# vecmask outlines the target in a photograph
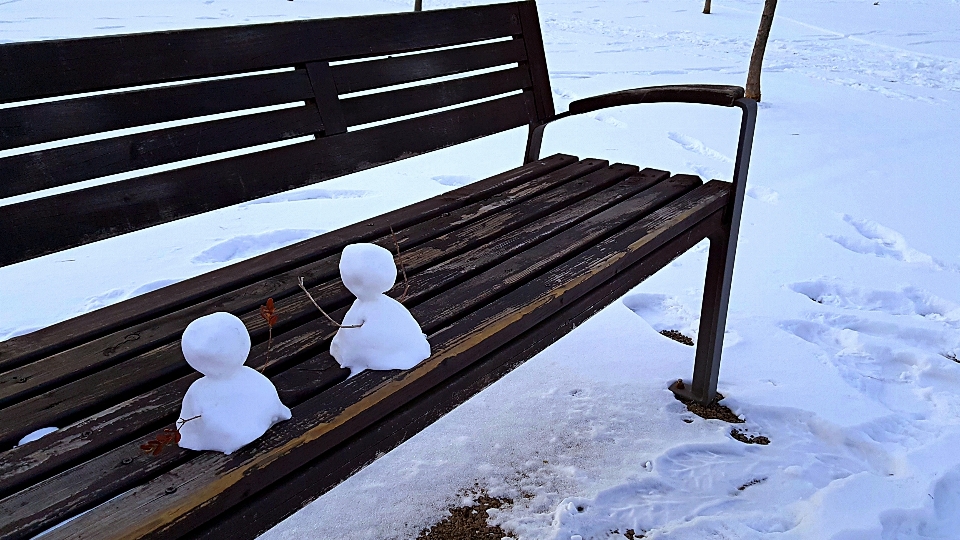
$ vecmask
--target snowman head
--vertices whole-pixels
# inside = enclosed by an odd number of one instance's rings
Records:
[[[204,375],[214,378],[224,378],[238,370],[244,363],[250,351],[251,343],[249,333],[240,319],[230,313],[218,312],[197,319],[190,323],[185,330],[182,337],[181,346],[185,358],[189,365]]]
[[[348,290],[361,300],[373,300],[393,287],[396,281],[397,269],[393,256],[387,249],[373,244],[366,243],[350,244],[343,249],[339,265],[342,281]]]

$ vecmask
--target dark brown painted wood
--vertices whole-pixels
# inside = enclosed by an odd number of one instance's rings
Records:
[[[141,468],[127,467],[122,475],[117,473],[113,464],[119,456],[136,451],[136,443],[130,443],[129,448],[112,451],[82,466],[82,470],[73,469],[0,503],[0,509],[16,509],[18,500],[27,497],[49,501],[51,506],[44,515],[16,516],[36,525],[30,530],[47,525],[71,511],[78,511],[97,502],[96,497],[104,500],[143,479],[158,469],[154,467]],[[650,206],[658,197],[648,195],[640,200],[620,203],[621,211],[611,214],[605,212],[585,221],[564,235],[551,238],[544,252],[553,255],[554,261],[564,260],[571,238],[577,239],[595,228],[592,222],[606,222],[614,231],[620,220],[629,219],[629,212],[643,214]],[[421,320],[427,332],[443,325],[458,314],[448,311],[433,311],[421,305],[414,308],[414,312]],[[295,405],[316,392],[304,393],[288,401],[291,392],[288,384],[303,384],[305,370],[302,366],[292,377],[275,379],[277,385],[288,404]],[[663,178],[662,172],[645,171],[646,175],[633,177],[614,187],[624,193],[635,192]],[[489,297],[482,294],[473,296],[474,289],[460,289],[446,293],[444,297],[473,298],[473,305],[462,305],[459,315],[470,312],[485,303]],[[698,184],[696,180],[678,179],[670,183],[661,184],[674,191],[682,186],[688,188]],[[327,372],[336,371],[336,363],[325,354],[318,359]],[[578,205],[564,210],[574,215],[590,209]],[[581,247],[602,237],[593,236],[579,240]],[[80,482],[84,479],[102,478],[94,484]],[[508,286],[488,280],[494,289]],[[418,288],[412,290],[414,302],[421,294]],[[77,485],[89,485],[91,489],[77,490]],[[534,261],[539,255],[533,254],[526,258]],[[523,271],[528,280],[534,273]],[[515,262],[510,267],[525,268]]]
[[[7,206],[0,215],[0,230],[11,231],[0,248],[0,265],[5,265],[162,223],[258,198],[441,148],[524,125],[529,122],[527,96],[515,95],[466,107],[313,141],[124,181],[89,188]]]
[[[191,532],[190,538],[198,540],[252,540],[375,460],[411,437],[551,344],[699,242],[719,223],[720,215],[716,214],[698,224],[626,271],[572,303],[517,340],[455,376],[447,383],[429,392],[334,450],[260,493],[231,508],[228,512],[209,522],[200,530]]]
[[[519,15],[525,38],[526,52],[528,59],[528,65],[535,88],[534,93],[538,119],[539,123],[547,122],[555,116],[555,112],[542,38],[540,29],[539,18],[535,2],[528,1],[518,4]]]
[[[623,200],[660,180],[666,175],[659,171],[646,170],[586,200],[563,209],[567,221],[575,222],[592,216],[562,235],[551,238],[544,252],[555,262],[563,260],[573,250],[600,238],[598,224],[605,223],[611,232],[630,216],[648,212],[655,201],[663,202],[663,193],[649,193],[637,200]],[[26,497],[48,501],[50,505],[44,517],[31,514],[28,519],[38,528],[60,518],[69,510],[78,511],[97,502],[97,497],[105,499],[149,475],[155,468],[141,470],[135,467],[128,467],[125,474],[119,476],[113,471],[116,452],[111,452],[83,465],[83,472],[74,469],[42,483],[43,489],[36,487],[0,503],[0,508],[18,508],[16,502]],[[346,376],[325,353],[320,368],[315,370],[302,365],[288,373],[292,376],[273,379],[287,404],[295,404],[323,389],[312,377],[305,377],[304,372],[329,372],[341,377]],[[413,309],[427,332],[436,329],[450,320],[483,305],[494,294],[512,282],[508,279],[502,284],[491,281],[484,294],[473,294],[473,290],[455,290],[443,296],[472,298],[472,303],[458,302],[459,310],[429,311],[421,306]],[[418,297],[435,293],[442,288],[435,274],[430,280],[435,286],[423,286],[417,276],[412,279],[411,301],[416,302]],[[630,172],[631,168],[619,166],[584,177],[582,184],[588,186],[598,184],[603,178],[599,173],[615,179],[610,173],[619,169],[619,177]],[[563,229],[563,222],[557,221],[553,227],[538,219],[535,226],[544,234]],[[512,252],[503,244],[498,250],[489,250],[487,257],[495,262]],[[699,182],[687,180],[667,183],[668,190],[676,191],[679,186],[692,187]],[[291,386],[313,385],[312,391],[291,397]],[[533,232],[516,236],[517,248],[522,248],[524,240],[529,244],[535,236]],[[620,200],[618,213],[595,213]],[[274,351],[277,357],[285,356],[282,335]],[[80,478],[104,478],[94,485],[81,483]],[[483,268],[478,256],[470,257],[471,264]],[[446,281],[456,281],[456,275],[447,273]],[[522,274],[528,279],[535,274],[525,269]],[[90,485],[90,489],[77,490],[77,485]],[[514,261],[509,268],[525,268]],[[526,258],[530,260],[540,259],[539,253]],[[314,328],[307,333],[318,335],[320,329]],[[262,358],[255,349],[252,359]],[[153,403],[152,409],[157,409],[160,403]],[[571,238],[577,245],[571,248]],[[465,269],[460,275],[470,275]],[[105,467],[101,473],[92,472]],[[116,480],[107,480],[112,474]]]
[[[0,159],[0,197],[7,197],[135,170],[321,132],[324,128],[315,106],[301,106],[292,108],[148,132],[28,153]]]
[[[109,361],[115,346],[104,348],[104,343],[92,342],[76,351],[36,362],[3,375],[0,396],[10,402],[0,412],[0,444],[8,443],[40,426],[63,424],[101,404],[114,402],[155,382],[183,374],[188,369],[180,353],[178,341],[172,341],[118,365]],[[549,214],[614,183],[630,174],[635,168],[624,166],[616,166],[586,175],[582,180],[570,182],[473,224],[439,237],[406,253],[404,259],[409,273],[487,242],[516,227],[529,223],[520,233],[513,235],[514,251],[533,242],[541,235],[549,235],[577,219],[590,215],[590,204],[603,204],[604,197],[597,202],[585,203],[544,218]],[[276,301],[278,316],[287,326],[315,316],[314,307],[301,295]],[[351,297],[337,279],[311,291],[321,304],[330,309],[346,304]],[[217,310],[216,306],[171,318],[167,335],[173,339],[198,314]],[[265,330],[255,309],[240,316],[255,338],[261,338]],[[329,279],[335,276],[337,259],[331,258],[320,272]],[[59,386],[24,401],[16,402],[33,389],[42,389],[54,383]],[[124,336],[117,335],[113,339],[120,344],[141,341],[128,339],[139,333],[131,333]],[[283,336],[276,338],[277,358],[283,356]],[[111,366],[86,377],[76,378],[100,366]],[[499,257],[510,255],[509,244],[503,243]],[[17,422],[17,418],[30,418],[31,425]],[[384,239],[385,247],[392,245],[392,239]],[[464,267],[459,276],[469,276]],[[261,296],[254,302],[262,302],[265,297]]]
[[[735,105],[736,100],[744,97],[744,91],[741,87],[722,85],[669,85],[631,89],[578,100],[571,102],[569,108],[570,114],[579,114],[616,106],[647,103],[676,102],[715,105],[731,107]]]
[[[297,279],[303,277],[307,286],[337,278],[339,255],[332,255],[251,285],[103,337],[0,374],[0,405],[7,406],[53,386],[74,380],[95,369],[110,366],[133,355],[176,340],[188,323],[197,317],[217,311],[230,311],[243,318],[254,340],[263,339],[266,330],[259,315],[259,307],[267,297],[275,298],[280,321],[277,331],[283,331],[314,312],[312,305],[300,295]],[[398,231],[397,242],[405,254],[405,261],[410,273],[483,241],[495,234],[501,234],[530,222],[570,200],[600,190],[618,177],[606,173],[600,177],[588,176],[575,187],[542,195],[538,194],[602,168],[606,163],[598,160],[585,160],[507,190],[480,203],[476,203]],[[501,216],[483,219],[476,225],[469,224],[497,211],[503,211],[532,197],[537,198]],[[393,236],[385,236],[373,241],[393,250]],[[337,296],[328,301],[343,303],[349,296],[338,285]],[[442,235],[442,237],[423,248],[415,249],[421,244]],[[39,407],[49,413],[49,403]],[[285,300],[289,295],[297,295],[291,301]],[[173,361],[180,364],[177,356]]]
[[[271,429],[263,438],[230,456],[208,452],[99,506],[49,534],[52,539],[81,534],[105,538],[178,536],[196,527],[344,441],[478,360],[490,351],[509,343],[567,305],[617,275],[716,211],[727,202],[729,191],[725,183],[711,182],[698,188],[575,258],[475,312],[431,337],[435,355],[414,369],[403,372],[363,372],[294,408],[294,418]],[[139,509],[136,517],[120,510],[131,505]]]
[[[332,67],[339,94],[346,94],[489,68],[526,61],[526,54],[523,38],[515,38],[510,40],[431,52],[336,65]]]
[[[323,120],[325,127],[324,135],[328,136],[346,132],[347,126],[337,91],[332,71],[328,62],[310,62],[306,66],[315,96],[315,103]]]
[[[531,83],[527,69],[520,67],[466,78],[345,99],[341,101],[347,125],[352,126],[374,122],[495,96],[518,90],[529,88]]]
[[[451,191],[446,194],[419,202],[368,221],[359,223],[187,280],[163,288],[48,327],[39,331],[0,342],[0,369],[10,369],[123,327],[147,320],[245,285],[335,252],[350,242],[369,240],[388,233],[391,226],[398,230],[420,220],[432,218],[490,196],[534,178],[576,163],[576,157],[558,154]]]
[[[409,13],[309,20],[253,25],[8,44],[0,48],[0,73],[11,74],[0,88],[0,103],[198,77],[255,71],[303,64],[314,61],[356,58],[404,52],[520,35],[516,3]]]
[[[83,135],[242,110],[307,100],[314,96],[305,69],[293,71],[217,80],[84,97],[10,108],[0,109],[0,150],[4,150]]]

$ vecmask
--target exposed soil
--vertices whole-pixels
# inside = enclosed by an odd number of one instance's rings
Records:
[[[762,483],[768,479],[765,478],[758,478],[745,483],[737,488],[739,492],[747,489],[748,487]]]
[[[731,430],[731,436],[735,439],[746,444],[753,444],[766,445],[770,444],[770,439],[765,436],[752,436],[735,428]]]
[[[715,398],[709,405],[705,406],[693,401],[676,396],[676,399],[684,403],[689,411],[705,419],[716,419],[731,423],[744,423],[744,420],[741,419],[726,406],[718,403],[723,399],[723,394],[717,393]]]
[[[416,540],[500,540],[513,537],[498,526],[490,526],[487,522],[488,515],[487,510],[493,508],[500,508],[504,505],[513,504],[511,499],[499,499],[482,494],[476,497],[474,505],[453,508],[449,510],[450,516],[428,529],[421,532]]]
[[[960,363],[960,360],[955,354],[951,353],[944,353],[941,355],[946,358],[955,362]]]
[[[677,330],[670,329],[672,330],[664,330],[660,331],[660,334],[666,337],[685,345],[691,346],[695,345],[693,339],[683,334]]]

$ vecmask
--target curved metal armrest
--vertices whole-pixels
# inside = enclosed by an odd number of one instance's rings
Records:
[[[736,105],[737,100],[743,98],[745,93],[743,88],[737,86],[717,85],[667,85],[630,89],[582,99],[571,102],[569,108],[569,114],[580,114],[617,106],[646,103],[676,102],[715,105],[731,107]]]

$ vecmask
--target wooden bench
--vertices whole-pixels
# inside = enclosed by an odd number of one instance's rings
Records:
[[[6,265],[321,181],[515,128],[530,126],[524,166],[366,221],[0,343],[0,537],[18,540],[50,529],[44,538],[253,538],[420,430],[566,333],[706,237],[711,241],[693,383],[673,387],[682,396],[708,403],[715,395],[725,314],[757,104],[735,87],[702,86],[637,89],[573,102],[568,113],[555,114],[535,4],[530,1],[436,11],[0,45],[0,150],[26,149],[0,160],[0,199],[302,136],[311,140],[0,206],[0,265]],[[273,331],[272,365],[266,370],[294,417],[232,455],[184,450],[171,444],[156,456],[143,453],[141,445],[175,423],[181,397],[196,376],[179,353],[179,336],[189,321],[213,311],[230,311],[243,319],[255,343],[248,365],[263,366],[268,330],[257,309],[269,297],[275,298],[279,320]],[[736,106],[744,111],[733,183],[562,155],[538,158],[545,125],[562,117],[614,106],[667,101]],[[410,277],[407,304],[429,337],[434,355],[411,371],[367,371],[349,379],[327,353],[332,329],[298,289],[299,276],[324,308],[341,318],[352,298],[337,279],[338,252],[350,242],[371,241],[393,250],[393,228]],[[290,107],[79,141],[72,137],[290,103]],[[22,436],[45,425],[61,429],[34,442],[12,447]]]

